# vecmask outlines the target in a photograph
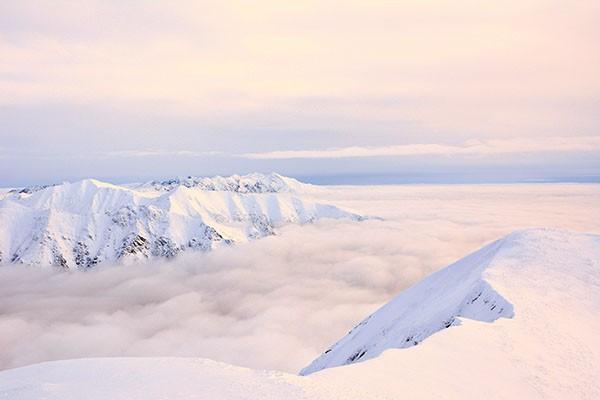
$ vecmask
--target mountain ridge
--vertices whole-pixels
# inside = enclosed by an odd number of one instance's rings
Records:
[[[17,190],[0,199],[0,225],[5,227],[0,234],[0,263],[19,263],[35,265],[53,265],[67,269],[92,267],[103,262],[134,262],[157,257],[171,258],[182,251],[193,250],[207,251],[222,246],[275,234],[277,228],[288,223],[304,224],[323,218],[347,218],[360,221],[363,217],[331,205],[311,201],[303,190],[312,191],[311,186],[277,174],[252,174],[244,176],[201,178],[198,184],[170,183],[158,188],[154,184],[130,185],[117,185],[93,179],[42,187],[37,190]]]
[[[486,322],[493,322],[500,318],[514,318],[515,310],[510,298],[505,297],[504,292],[496,287],[490,277],[503,273],[504,264],[496,261],[496,256],[508,253],[522,241],[534,243],[547,236],[549,241],[568,234],[563,231],[548,229],[526,229],[517,231],[482,248],[438,271],[400,293],[354,327],[342,338],[300,371],[300,375],[308,375],[324,369],[361,362],[378,356],[387,349],[403,349],[419,345],[423,341],[440,331],[461,324],[462,318]]]

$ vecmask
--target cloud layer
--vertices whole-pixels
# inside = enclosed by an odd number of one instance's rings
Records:
[[[411,144],[374,147],[362,147],[356,146],[325,150],[305,150],[275,151],[256,153],[248,153],[241,156],[252,159],[283,159],[306,158],[335,158],[407,156],[436,155],[448,156],[453,155],[486,155],[553,152],[600,152],[600,137],[589,137],[554,137],[533,139],[522,138],[487,140],[470,140],[461,145],[429,144]]]
[[[184,256],[173,261],[148,265],[105,267],[86,273],[60,273],[19,266],[0,268],[0,368],[8,368],[46,360],[96,356],[200,356],[251,367],[277,369],[296,372],[359,321],[402,289],[486,243],[520,227],[549,226],[596,232],[600,229],[600,190],[597,185],[417,186],[398,187],[343,187],[321,192],[318,197],[367,214],[380,215],[386,219],[360,222],[327,221],[305,226],[288,226],[276,236],[208,254]]]

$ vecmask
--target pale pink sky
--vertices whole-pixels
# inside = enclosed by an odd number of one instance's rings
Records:
[[[65,168],[75,157],[96,158],[82,169],[89,175],[101,170],[109,177],[119,175],[106,160],[110,155],[160,157],[166,154],[183,154],[192,160],[156,174],[225,173],[232,169],[277,169],[297,174],[313,174],[309,164],[256,164],[256,153],[264,160],[270,155],[292,151],[327,159],[330,149],[365,148],[389,149],[368,153],[373,157],[404,157],[398,146],[461,146],[471,141],[508,141],[542,147],[566,141],[570,152],[600,135],[600,3],[596,1],[516,1],[492,2],[470,1],[261,1],[257,2],[143,1],[37,1],[0,2],[0,163],[0,167],[17,164],[23,172],[58,178],[70,177]],[[584,168],[595,170],[599,165],[592,160]],[[57,170],[48,174],[49,158]],[[2,173],[0,180],[11,180]]]

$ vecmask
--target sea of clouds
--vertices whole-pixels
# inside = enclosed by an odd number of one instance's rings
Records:
[[[0,370],[47,360],[104,356],[184,356],[205,357],[244,366],[296,372],[366,316],[403,289],[427,275],[489,242],[517,229],[532,227],[560,228],[600,233],[600,185],[421,185],[329,188],[313,193],[316,197],[366,215],[376,215],[383,218],[359,222],[345,221],[320,221],[311,225],[282,227],[276,236],[206,254],[186,254],[174,260],[131,266],[101,266],[92,271],[68,273],[26,266],[7,266],[0,268]]]

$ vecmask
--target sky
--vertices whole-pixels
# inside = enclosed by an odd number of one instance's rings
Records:
[[[180,176],[274,171],[316,182],[481,182],[543,180],[600,181],[600,5],[599,1],[509,0],[503,2],[457,1],[310,1],[204,2],[23,0],[0,2],[0,186],[17,186],[93,177],[119,183]]]
[[[252,368],[281,370],[296,373],[368,315],[405,288],[471,252],[518,229],[537,227],[558,228],[597,233],[600,225],[600,186],[564,184],[517,185],[406,185],[370,187],[345,187],[314,193],[323,204],[332,203],[361,214],[382,217],[363,221],[325,219],[301,226],[292,224],[279,228],[276,235],[206,253],[186,253],[169,262],[163,261],[133,265],[102,266],[83,273],[61,273],[54,269],[22,265],[3,265],[0,273],[0,370],[48,360],[104,356],[172,356],[203,357]]]

